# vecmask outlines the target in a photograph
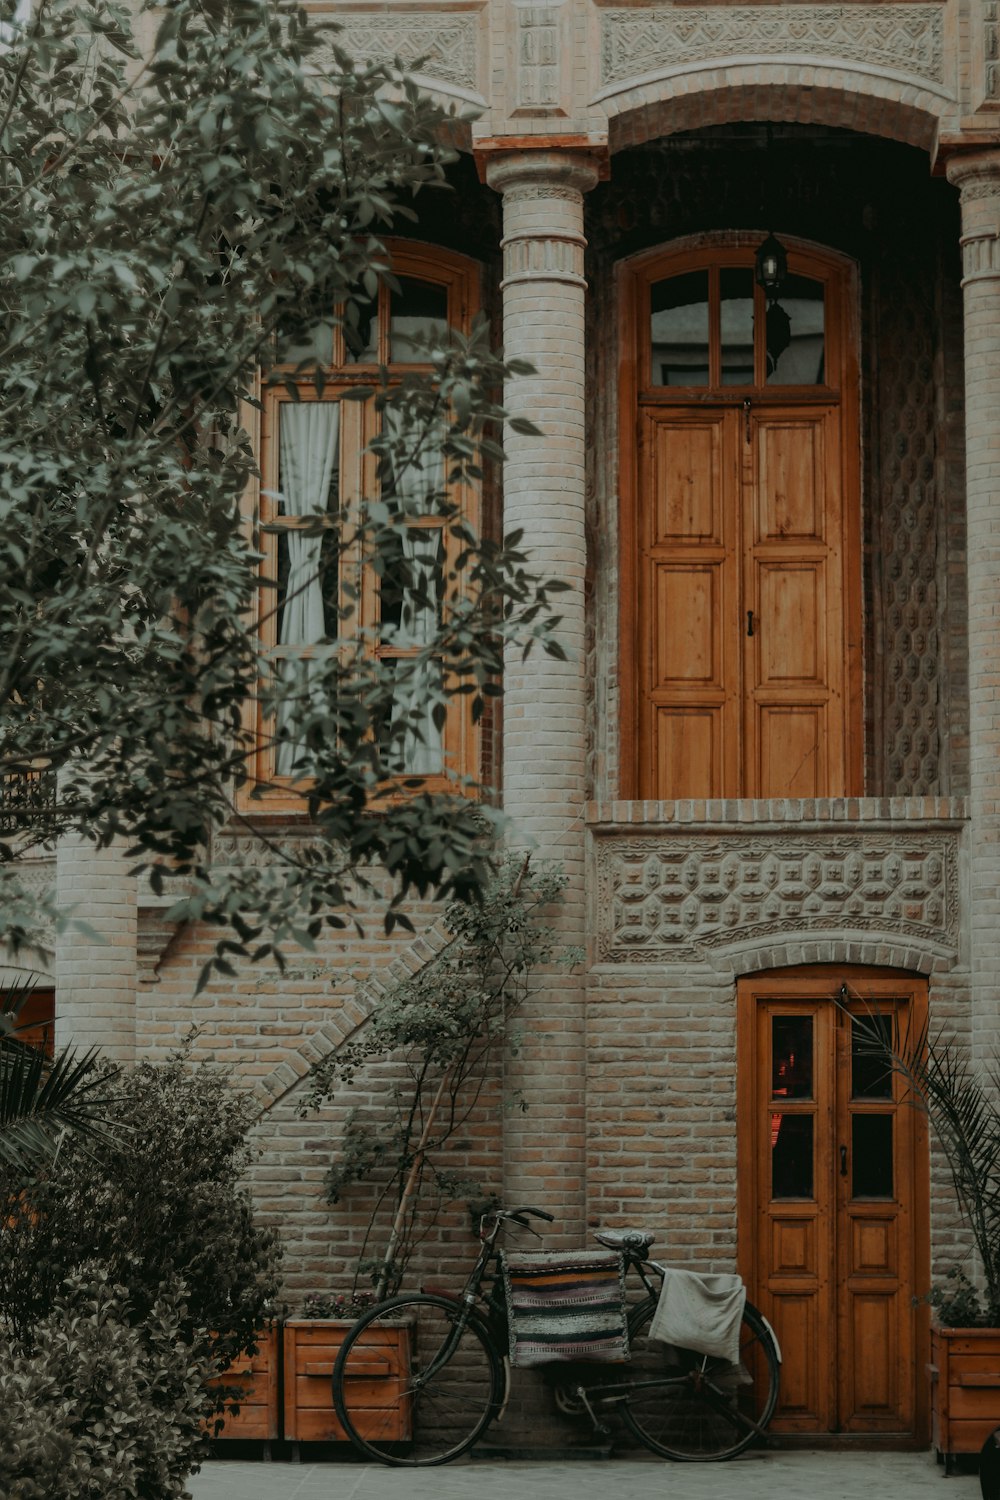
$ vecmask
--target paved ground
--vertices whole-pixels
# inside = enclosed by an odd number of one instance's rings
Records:
[[[209,1463],[188,1482],[193,1500],[487,1500],[651,1500],[823,1500],[921,1500],[934,1494],[941,1500],[980,1500],[979,1483],[975,1475],[961,1474],[946,1478],[929,1454],[767,1452],[746,1456],[726,1464],[680,1465],[654,1461],[496,1462],[470,1461],[419,1471],[368,1466],[363,1463],[248,1463],[219,1459]]]

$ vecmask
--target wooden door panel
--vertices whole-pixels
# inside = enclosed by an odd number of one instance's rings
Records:
[[[827,750],[826,713],[824,707],[803,705],[792,707],[759,705],[753,719],[754,739],[757,750],[757,795],[763,797],[820,797],[827,782]]]
[[[851,1215],[851,1247],[850,1272],[851,1276],[897,1275],[899,1270],[897,1225],[894,1216],[875,1219]]]
[[[654,419],[652,425],[652,470],[653,528],[649,540],[653,546],[695,546],[707,544],[725,545],[724,509],[728,475],[725,459],[724,424],[727,413],[715,411],[706,413],[684,414],[683,420],[667,416]]]
[[[739,642],[730,626],[738,606],[739,572],[734,529],[738,522],[732,501],[738,468],[736,412],[717,410],[656,411],[646,415],[644,451],[648,456],[649,505],[639,518],[642,556],[640,615],[646,671],[639,716],[642,774],[638,788],[639,796],[697,798],[732,795],[739,773],[742,731],[739,692]]]
[[[670,785],[673,797],[694,798],[720,795],[724,780],[724,749],[723,712],[720,706],[658,708],[655,717],[656,770],[660,785]]]
[[[747,459],[751,481],[752,537],[744,568],[745,586],[753,615],[753,633],[746,640],[746,752],[753,795],[761,797],[842,795],[846,790],[846,751],[843,510],[837,453],[838,410],[827,406],[799,412],[762,408],[752,414],[752,450]]]
[[[829,677],[826,643],[826,610],[825,569],[822,563],[803,561],[793,564],[762,564],[758,571],[759,603],[757,629],[757,683],[759,692],[780,688],[795,690],[807,686],[824,690]]]
[[[887,1423],[900,1430],[899,1309],[897,1295],[854,1294],[850,1303],[850,1335],[853,1357],[849,1365],[850,1376],[842,1425],[854,1431],[876,1430]]]
[[[775,1213],[771,1218],[771,1265],[774,1276],[785,1280],[796,1277],[803,1277],[815,1280],[817,1273],[816,1238],[814,1218],[783,1218]]]
[[[824,1396],[815,1351],[820,1341],[820,1333],[817,1302],[814,1296],[776,1291],[769,1294],[762,1309],[775,1328],[783,1331],[779,1335],[782,1354],[780,1396],[777,1418],[771,1425],[778,1431],[820,1431],[826,1415]]]
[[[655,567],[656,623],[653,654],[653,689],[715,689],[720,704],[724,693],[722,625],[719,602],[722,591],[722,562],[690,565],[661,563]]]
[[[775,542],[781,544],[824,543],[837,540],[829,531],[833,517],[827,514],[827,482],[833,476],[829,475],[826,451],[826,422],[809,413],[795,418],[783,414],[774,416],[765,410],[757,410],[754,420],[757,444],[757,502],[754,535],[755,543]]]

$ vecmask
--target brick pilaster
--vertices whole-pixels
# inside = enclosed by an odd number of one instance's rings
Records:
[[[55,960],[56,1041],[58,1046],[99,1047],[110,1060],[134,1062],[137,971],[137,884],[120,845],[98,850],[88,841],[66,835],[58,845],[56,890],[59,907],[75,920],[57,937]]]
[[[512,842],[563,864],[570,882],[556,918],[563,942],[583,946],[586,928],[584,875],[585,711],[584,591],[586,558],[584,499],[586,450],[584,329],[585,311],[583,196],[597,181],[597,170],[584,155],[538,151],[508,154],[488,164],[487,181],[503,195],[503,306],[505,355],[531,362],[536,373],[513,380],[504,396],[511,415],[529,417],[542,431],[536,438],[508,430],[505,436],[504,531],[522,527],[533,568],[544,577],[562,579],[570,589],[557,597],[564,662],[535,651],[526,662],[511,652],[505,667],[503,800],[514,823]],[[564,969],[537,976],[521,1022],[523,1046],[509,1064],[506,1088],[528,1108],[511,1110],[506,1119],[505,1191],[508,1201],[534,1202],[557,1214],[562,1239],[579,1244],[584,1220],[584,991],[581,973]]]
[[[948,178],[959,187],[961,195],[965,356],[970,698],[971,863],[970,901],[971,955],[973,978],[973,1044],[978,1055],[987,1057],[1000,1041],[1000,151],[993,150],[955,157],[947,166]]]

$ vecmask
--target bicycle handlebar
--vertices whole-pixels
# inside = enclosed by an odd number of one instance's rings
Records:
[[[555,1216],[543,1210],[529,1206],[522,1206],[515,1209],[500,1210],[497,1216],[513,1220],[526,1226],[526,1219],[522,1216],[529,1215],[541,1219],[547,1222],[554,1222]]]

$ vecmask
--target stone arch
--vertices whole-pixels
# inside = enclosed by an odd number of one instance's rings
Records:
[[[713,965],[732,979],[770,971],[789,970],[808,965],[832,965],[899,970],[926,976],[953,968],[958,956],[936,945],[910,937],[905,939],[895,935],[873,933],[865,936],[833,934],[817,938],[813,932],[789,932],[778,941],[772,936],[755,945],[740,944],[712,951],[709,956]]]
[[[940,131],[957,111],[953,100],[931,84],[826,64],[788,60],[763,64],[756,62],[674,72],[607,92],[602,101],[607,114],[609,146],[612,154],[657,138],[737,122],[770,121],[829,126],[892,139],[931,152]]]

